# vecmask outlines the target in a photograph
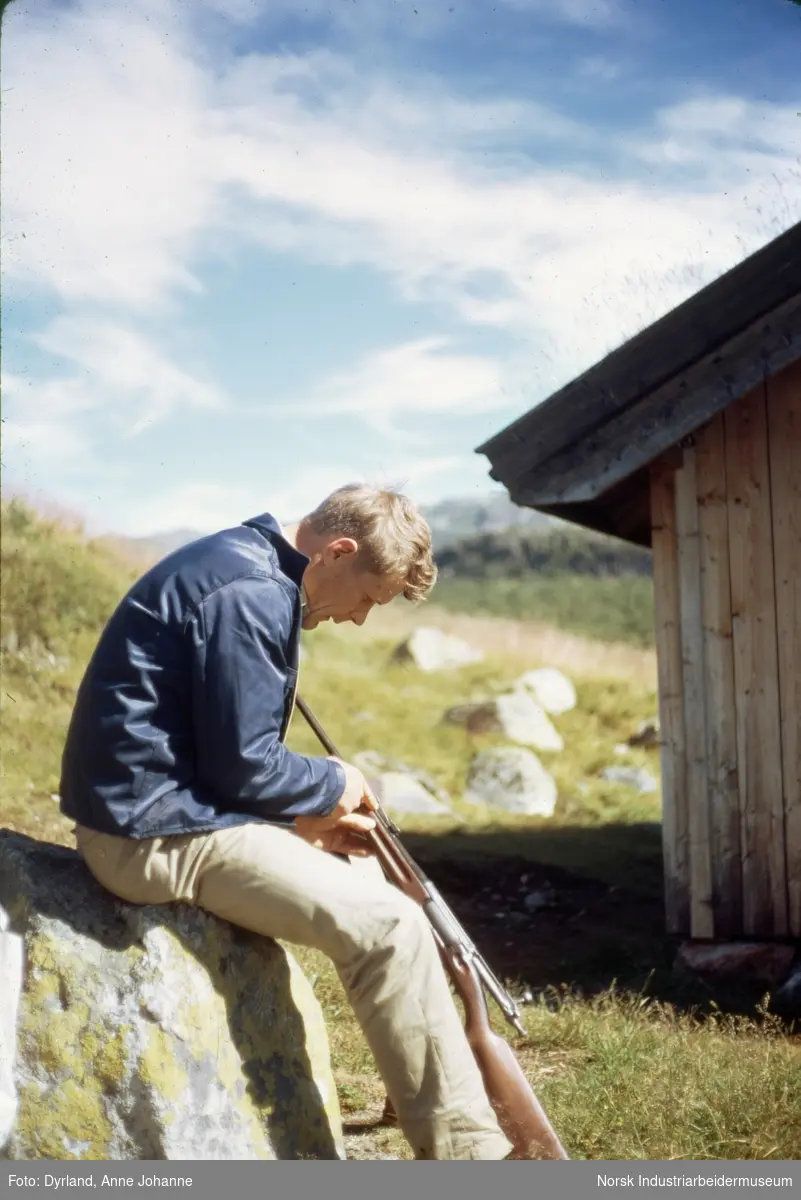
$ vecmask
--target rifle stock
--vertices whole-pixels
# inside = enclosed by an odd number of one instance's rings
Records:
[[[397,828],[380,805],[372,815],[376,820],[376,827],[366,836],[388,880],[424,908],[445,968],[464,1006],[466,1036],[483,1079],[485,1089],[504,1133],[513,1146],[515,1158],[565,1159],[569,1158],[508,1043],[493,1031],[490,1024],[484,988],[493,996],[509,1022],[519,1033],[524,1034],[517,1006],[496,978],[439,894],[402,845]],[[337,758],[341,756],[305,702],[298,695],[297,706],[329,754]],[[391,1118],[393,1111],[389,1099],[385,1113]]]

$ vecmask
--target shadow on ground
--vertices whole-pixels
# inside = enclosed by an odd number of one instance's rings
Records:
[[[716,985],[676,967],[676,954],[682,939],[666,935],[662,888],[661,828],[657,823],[528,829],[489,829],[442,834],[404,833],[403,843],[431,878],[497,974],[511,983],[517,996],[529,989],[533,995],[564,989],[589,997],[611,988],[635,992],[702,1014],[716,1008],[729,1012],[753,1014],[771,986],[762,980],[724,981]]]

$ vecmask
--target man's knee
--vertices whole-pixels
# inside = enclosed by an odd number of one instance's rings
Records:
[[[406,947],[424,947],[432,942],[432,930],[421,905],[394,886],[388,886],[382,896],[384,911],[382,915],[386,930],[384,941]]]
[[[345,971],[350,986],[359,988],[380,974],[396,980],[402,977],[413,979],[416,968],[422,967],[429,955],[437,955],[431,929],[421,907],[395,888],[388,888],[380,903],[370,915],[369,930],[360,941],[357,953]]]

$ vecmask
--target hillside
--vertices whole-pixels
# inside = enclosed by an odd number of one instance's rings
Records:
[[[532,574],[553,577],[572,575],[599,577],[628,575],[651,577],[651,555],[649,550],[578,527],[561,522],[533,529],[509,528],[472,534],[437,550],[437,561],[444,578],[490,579],[499,577],[522,578]]]
[[[436,553],[441,576],[437,589],[437,603],[455,612],[546,622],[560,628],[605,641],[623,641],[646,648],[654,644],[653,590],[650,551],[561,522],[542,528],[518,528],[477,534],[444,547]]]
[[[652,654],[628,646],[602,645],[543,626],[451,616],[435,606],[390,605],[364,628],[324,627],[304,640],[301,692],[347,758],[371,750],[424,772],[452,799],[452,812],[442,817],[394,813],[409,846],[502,979],[522,1001],[527,1036],[517,1046],[520,1061],[573,1157],[596,1159],[792,1159],[801,1153],[801,1048],[777,1018],[754,1007],[762,991],[723,995],[674,972],[674,945],[662,928],[659,791],[645,793],[602,777],[610,763],[658,773],[658,749],[627,745],[627,739],[655,710]],[[0,780],[0,825],[46,840],[71,845],[70,825],[57,811],[60,754],[77,684],[103,624],[136,570],[100,546],[14,505],[3,507],[0,576],[2,591],[2,776]],[[464,785],[476,752],[506,744],[501,733],[473,733],[443,720],[444,711],[474,696],[493,696],[508,689],[525,669],[560,665],[576,684],[577,706],[553,719],[566,748],[539,754],[558,787],[552,818],[515,815],[466,803]],[[384,1094],[370,1055],[331,965],[314,951],[297,952],[324,1010],[352,1157],[410,1156],[397,1130],[369,1127]],[[421,624],[438,624],[484,648],[485,658],[459,670],[425,674],[391,658],[399,637]],[[293,748],[312,754],[321,750],[298,715],[288,737]]]

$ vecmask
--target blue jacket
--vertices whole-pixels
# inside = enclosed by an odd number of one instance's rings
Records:
[[[289,825],[297,815],[328,815],[345,788],[343,767],[326,758],[292,753],[284,744],[296,689],[302,604],[301,578],[309,560],[285,540],[275,519],[265,514],[176,550],[147,572],[124,597],[104,630],[78,691],[62,759],[61,811],[76,822],[102,832],[136,838],[196,833],[258,820]]]

